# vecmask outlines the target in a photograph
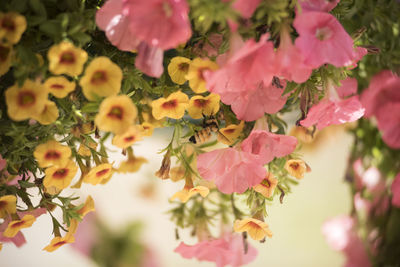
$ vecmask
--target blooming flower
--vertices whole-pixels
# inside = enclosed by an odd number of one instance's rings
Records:
[[[75,242],[75,237],[74,239],[73,235],[68,235],[68,233],[65,237],[57,236],[52,239],[50,244],[44,248],[42,249],[52,253],[54,251],[60,247],[68,243],[72,243]]]
[[[94,201],[92,197],[90,196],[88,196],[85,201],[84,206],[77,211],[81,218],[85,217],[87,213],[94,211],[95,211]]]
[[[11,63],[12,55],[13,50],[11,46],[0,44],[0,76],[8,72],[9,68],[11,67]]]
[[[46,89],[41,84],[32,81],[28,79],[24,83],[21,88],[16,84],[6,90],[5,94],[6,98],[7,110],[8,115],[12,120],[19,121],[27,119],[32,117],[32,115],[36,115],[40,114],[43,110],[46,102],[48,93]]]
[[[57,107],[55,103],[53,101],[47,100],[45,103],[44,108],[41,113],[40,113],[37,115],[32,115],[32,119],[34,119],[43,125],[48,125],[56,121],[59,116],[59,112]]]
[[[392,183],[391,187],[392,195],[393,193],[392,200],[392,205],[400,208],[400,173],[397,175]]]
[[[68,160],[71,155],[71,149],[67,146],[62,145],[58,142],[54,140],[50,140],[45,143],[38,145],[35,149],[33,154],[39,165],[42,168],[48,167],[53,165],[58,166],[62,166],[64,162]]]
[[[179,199],[182,203],[186,203],[191,197],[197,194],[200,194],[203,198],[207,196],[209,194],[209,190],[207,187],[203,186],[198,186],[190,188],[188,188],[185,186],[183,190],[177,192],[169,199],[172,201],[176,199]]]
[[[152,114],[155,119],[159,120],[165,117],[167,117],[175,119],[179,119],[183,117],[186,109],[188,105],[188,96],[180,91],[178,91],[171,94],[166,98],[160,98],[155,100],[151,103],[152,107]]]
[[[247,232],[252,239],[257,240],[261,240],[265,238],[266,236],[271,237],[272,237],[272,233],[268,225],[264,222],[254,218],[245,218],[247,219],[240,220],[236,220],[234,224],[234,231],[237,232]]]
[[[122,134],[118,135],[115,135],[113,139],[112,140],[112,144],[120,148],[124,149],[129,147],[136,142],[141,140],[142,138],[141,133],[139,127],[135,125],[131,125],[127,131]]]
[[[244,121],[242,121],[238,124],[231,124],[226,127],[220,129],[217,137],[218,141],[227,145],[231,145],[235,143],[235,142],[242,133],[244,126]]]
[[[53,95],[58,98],[62,98],[66,97],[69,93],[75,90],[75,82],[71,81],[71,82],[63,76],[54,76],[56,77],[51,77],[47,79],[44,83],[44,87]]]
[[[111,177],[113,173],[112,166],[111,164],[107,163],[103,163],[93,168],[84,176],[83,181],[85,183],[89,183],[93,185],[96,185],[103,182],[104,181],[108,181]]]
[[[99,97],[106,97],[118,94],[120,90],[121,86],[122,76],[122,72],[118,65],[112,62],[109,58],[105,57],[96,57],[87,67],[84,76],[81,78],[79,83],[85,96],[89,100],[95,100],[96,96]]]
[[[12,12],[4,13],[0,12],[0,40],[2,39],[6,42],[4,43],[14,44],[18,43],[27,26],[27,23],[25,17],[19,14],[20,13]]]
[[[99,130],[112,132],[115,134],[122,134],[126,132],[132,124],[136,118],[137,114],[137,109],[130,98],[125,95],[121,95],[117,96],[110,96],[103,100],[99,108],[99,112],[95,118],[95,123]]]
[[[353,47],[353,41],[334,16],[328,13],[327,13],[313,11],[300,14],[297,14],[293,24],[299,36],[295,41],[295,45],[301,52],[305,59],[305,63],[312,68],[317,68],[324,64],[328,63],[338,67],[347,66],[352,64],[354,59],[357,55]]]
[[[218,112],[220,107],[219,103],[220,99],[219,95],[212,93],[205,97],[198,95],[194,96],[190,99],[189,104],[187,109],[190,116],[195,119],[199,119],[203,117],[204,116],[210,116],[214,115]]]
[[[260,184],[253,186],[254,191],[255,191],[263,195],[264,197],[269,198],[272,196],[273,196],[274,191],[278,183],[278,181],[272,173],[267,173],[266,177],[265,178]]]
[[[22,219],[13,221],[10,222],[7,227],[3,234],[5,237],[9,237],[10,238],[15,236],[21,229],[30,227],[36,220],[35,216],[31,215],[25,215]]]
[[[306,163],[302,160],[298,159],[291,159],[285,162],[285,169],[287,170],[289,174],[297,178],[297,179],[301,179],[304,178],[304,173],[307,172],[307,167]]]
[[[16,204],[17,200],[15,196],[13,195],[6,195],[1,197],[0,198],[0,218],[4,218],[8,215],[11,214],[16,213]]]
[[[52,166],[46,169],[45,172],[45,177],[43,181],[43,185],[47,188],[51,187],[52,186],[56,187],[58,189],[64,189],[68,187],[75,176],[77,172],[78,168],[75,163],[71,160],[68,160],[67,162],[62,165],[58,166]]]
[[[75,47],[72,43],[65,41],[53,46],[49,49],[47,56],[49,61],[49,71],[56,75],[65,74],[71,76],[76,76],[82,74],[83,66],[87,60],[87,53],[83,49]]]
[[[206,85],[206,81],[204,75],[205,72],[210,71],[214,71],[218,69],[218,65],[212,61],[207,59],[196,58],[190,63],[188,72],[185,78],[189,81],[189,85],[192,90],[196,93],[202,93],[207,91]]]
[[[185,76],[187,75],[191,61],[190,59],[183,57],[177,56],[179,57],[176,57],[172,58],[168,66],[168,73],[170,77],[173,82],[180,85],[184,84],[187,80]]]

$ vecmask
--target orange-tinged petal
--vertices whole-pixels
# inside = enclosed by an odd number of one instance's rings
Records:
[[[219,104],[220,100],[220,96],[216,94],[211,93],[211,94],[205,97],[199,95],[195,96],[194,96],[190,99],[188,109],[187,109],[190,116],[195,119],[199,119],[203,117],[204,115],[208,116],[215,115],[219,110],[220,106]]]
[[[258,185],[254,186],[253,189],[257,192],[263,195],[264,197],[269,198],[273,195],[275,189],[278,183],[278,181],[274,176],[272,173],[267,173],[267,175],[265,179]]]
[[[45,143],[38,145],[35,149],[34,153],[33,153],[35,158],[38,162],[39,166],[43,168],[55,165],[56,166],[61,166],[68,160],[71,155],[71,149],[67,146],[62,145],[58,142],[54,140],[50,140]]]
[[[0,198],[0,218],[4,218],[5,217],[9,214],[13,214],[16,213],[16,206],[17,198],[13,195],[6,195],[1,197]]]
[[[4,42],[8,44],[14,44],[18,43],[22,35],[25,31],[27,27],[27,22],[25,17],[19,13],[13,12],[4,13],[0,12],[0,39],[3,39]]]
[[[234,231],[237,232],[247,232],[252,239],[257,240],[261,240],[265,238],[266,236],[271,237],[272,237],[272,233],[269,228],[269,227],[265,222],[252,218],[245,218],[247,219],[240,220],[236,220],[234,224]]]
[[[104,180],[108,180],[112,175],[113,174],[112,165],[108,163],[104,163],[92,168],[89,172],[89,173],[84,176],[83,181],[85,183],[89,183],[93,185],[96,185],[100,183]]]
[[[241,121],[240,124],[236,125],[237,124],[232,124],[224,128],[220,129],[217,137],[218,141],[228,145],[232,145],[238,138],[241,134],[243,130],[244,126],[244,121]]]
[[[48,51],[47,55],[49,62],[49,70],[54,74],[58,75],[62,74],[66,74],[70,76],[76,76],[81,74],[85,63],[88,57],[87,53],[83,49],[76,47],[70,42],[63,41],[61,43],[53,45]]]
[[[141,132],[139,126],[133,125],[131,125],[128,129],[127,131],[122,134],[118,135],[115,135],[113,139],[112,140],[112,144],[120,148],[124,149],[129,147],[138,141],[140,141],[142,138]]]
[[[160,98],[152,102],[152,114],[155,119],[159,120],[165,117],[168,117],[174,119],[179,119],[183,117],[186,109],[188,105],[188,96],[180,91],[178,91],[171,94],[166,98]]]
[[[63,98],[67,96],[70,92],[74,91],[76,86],[75,82],[71,81],[71,83],[69,80],[62,76],[55,76],[47,79],[44,83],[44,87],[53,95],[58,98]]]
[[[43,185],[47,188],[54,186],[57,189],[61,190],[67,188],[70,184],[72,180],[75,176],[77,172],[78,168],[76,164],[72,160],[68,160],[65,164],[63,167],[63,165],[59,166],[52,166],[46,169],[45,172],[45,177],[43,181]]]
[[[78,210],[78,212],[81,216],[83,218],[86,214],[90,212],[95,211],[95,207],[93,198],[90,196],[88,196],[83,207],[82,208]]]
[[[72,243],[75,242],[74,236],[72,235],[68,235],[68,234],[64,237],[62,237],[58,236],[52,239],[50,244],[43,249],[49,252],[52,252],[56,250],[60,247],[68,243]]]
[[[32,215],[26,215],[20,220],[11,221],[8,225],[6,229],[3,233],[4,236],[7,237],[11,238],[15,236],[21,229],[30,227],[36,220],[36,218]]]
[[[188,74],[186,75],[186,79],[189,80],[189,85],[194,92],[197,93],[202,93],[207,91],[206,86],[206,82],[204,76],[204,72],[207,71],[213,71],[218,69],[218,65],[214,62],[210,60],[206,59],[196,58],[190,63]]]
[[[297,159],[289,159],[285,164],[285,168],[288,172],[291,175],[298,179],[300,179],[304,178],[304,174],[307,170],[307,166],[305,162],[303,160]]]

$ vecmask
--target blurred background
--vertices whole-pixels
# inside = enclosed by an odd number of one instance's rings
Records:
[[[246,266],[263,266],[341,266],[344,261],[341,254],[330,249],[326,243],[321,232],[322,223],[329,218],[349,212],[350,204],[350,192],[343,180],[349,151],[352,140],[342,127],[329,127],[327,132],[320,136],[319,141],[302,149],[303,159],[312,167],[312,172],[307,174],[298,186],[294,186],[292,194],[286,195],[282,205],[276,197],[274,204],[268,209],[269,216],[266,221],[273,233],[273,237],[261,244],[250,240],[251,244],[257,248],[259,253],[256,260]],[[115,174],[106,186],[83,184],[81,191],[82,202],[88,194],[94,198],[96,209],[96,215],[110,231],[121,231],[136,221],[141,222],[140,234],[135,235],[147,248],[149,257],[159,266],[169,267],[184,266],[216,266],[212,263],[184,259],[173,251],[181,241],[175,239],[175,225],[170,221],[167,212],[173,206],[167,201],[175,192],[183,188],[183,180],[175,184],[169,180],[162,181],[154,176],[154,172],[161,166],[162,154],[156,153],[169,143],[171,131],[156,129],[153,135],[134,146],[135,155],[147,158],[149,162],[143,165],[139,172],[130,174]],[[0,256],[0,267],[50,266],[66,266],[83,267],[98,266],[93,262],[68,244],[51,253],[42,250],[52,239],[51,217],[46,215],[38,218],[33,227],[23,230],[28,243],[18,249],[11,243],[4,244]],[[188,233],[181,233],[181,238],[188,244],[195,244],[196,240],[190,238]],[[111,161],[121,161],[122,157],[115,148],[115,153]]]

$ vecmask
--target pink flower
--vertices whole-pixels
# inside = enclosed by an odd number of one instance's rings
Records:
[[[233,5],[233,8],[239,12],[244,18],[250,18],[256,9],[259,4],[260,4],[261,0],[236,0]]]
[[[226,194],[230,194],[234,192],[241,193],[245,192],[249,188],[260,183],[265,178],[266,170],[259,159],[255,156],[249,153],[243,152],[233,148],[226,148],[224,149],[220,149],[205,153],[199,155],[197,159],[197,166],[199,173],[204,179],[214,181],[219,191]]]
[[[253,130],[249,136],[242,142],[241,147],[242,151],[249,153],[255,156],[257,160],[262,162],[262,164],[266,164],[271,161],[276,157],[282,157],[288,155],[294,151],[297,145],[297,140],[295,137],[276,134],[265,131],[259,130]]]
[[[135,61],[135,66],[147,75],[154,77],[160,77],[164,71],[163,64],[163,50],[159,48],[154,46],[150,46],[143,41],[138,47],[138,55]]]
[[[307,115],[306,119],[300,121],[301,125],[307,127],[314,125],[316,125],[317,129],[321,129],[330,125],[334,124],[338,125],[343,123],[356,121],[364,115],[364,109],[359,100],[358,96],[352,96],[346,99],[341,98],[338,96],[347,96],[356,90],[357,83],[350,80],[355,78],[349,78],[343,81],[342,87],[336,89],[332,86],[329,87],[328,96],[318,103],[312,106]]]
[[[340,0],[299,0],[302,10],[302,12],[316,11],[327,12],[331,11],[332,9],[336,7]]]
[[[354,60],[357,56],[355,49],[353,47],[353,41],[334,16],[328,13],[312,11],[300,14],[297,14],[293,24],[299,35],[295,42],[295,46],[299,49],[305,59],[305,63],[312,68],[317,68],[324,64],[328,63],[338,67],[347,66],[353,64]]]
[[[96,228],[96,214],[92,212],[87,214],[83,220],[78,225],[77,231],[74,236],[75,238],[75,242],[71,244],[72,247],[84,255],[90,258],[93,247],[98,240],[98,234]]]
[[[396,177],[392,183],[391,188],[392,194],[392,205],[397,207],[400,208],[400,172]]]
[[[148,45],[158,47],[164,50],[170,49],[184,43],[190,38],[192,33],[190,23],[188,16],[189,9],[185,0],[123,0],[123,14],[127,16],[129,20],[129,24],[130,32],[141,40],[145,41]]]
[[[248,263],[252,261],[256,258],[257,254],[257,250],[250,245],[249,244],[247,253],[245,253],[243,241],[241,235],[233,234],[228,234],[219,239],[215,239],[210,241],[203,241],[196,244],[192,246],[187,245],[182,242],[180,244],[174,251],[178,253],[183,257],[188,259],[195,258],[200,261],[206,261],[215,262],[217,267],[222,267],[227,265],[236,266],[241,266]]]

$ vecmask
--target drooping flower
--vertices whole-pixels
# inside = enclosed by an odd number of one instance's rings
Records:
[[[77,211],[78,213],[79,215],[80,213],[81,218],[85,217],[87,213],[94,211],[95,211],[95,207],[93,198],[90,196],[89,195],[86,199],[83,207]]]
[[[254,156],[260,161],[265,164],[271,161],[276,157],[282,157],[288,155],[294,151],[296,147],[297,143],[297,139],[295,137],[276,134],[265,131],[259,130],[253,130],[249,136],[242,142],[241,147],[242,151],[249,153]]]
[[[186,203],[191,197],[197,194],[200,194],[203,198],[207,196],[209,194],[209,190],[207,187],[203,186],[198,186],[190,188],[185,187],[180,191],[176,192],[170,199],[172,201],[176,199],[179,199],[182,203]]]
[[[315,124],[318,130],[333,124],[339,125],[348,122],[352,122],[357,120],[363,116],[365,110],[361,104],[357,95],[349,97],[345,99],[339,96],[338,91],[341,96],[348,96],[355,91],[351,87],[356,87],[358,83],[344,82],[342,88],[338,89],[331,85],[328,86],[327,96],[317,104],[314,104],[308,112],[306,119],[300,121],[300,125],[307,127],[314,126]],[[354,78],[348,78],[349,80]]]
[[[177,84],[181,85],[185,83],[187,79],[186,79],[191,61],[190,59],[183,57],[178,56],[173,58],[172,58],[168,66],[168,73],[172,81]]]
[[[148,76],[156,77],[159,78],[162,74],[164,70],[163,63],[163,50],[156,46],[152,46],[142,41],[138,47],[138,54],[135,60],[135,66]]]
[[[178,91],[171,94],[166,98],[160,98],[155,100],[151,103],[152,107],[152,114],[155,119],[159,120],[165,117],[167,117],[175,119],[179,119],[183,117],[189,101],[188,96],[180,91]]]
[[[58,189],[64,189],[68,187],[75,176],[77,172],[78,168],[75,163],[71,160],[68,160],[67,162],[62,165],[58,166],[52,166],[46,169],[45,172],[45,177],[43,181],[43,185],[47,188],[51,187],[52,186],[56,187]]]
[[[393,193],[392,200],[392,205],[396,206],[396,207],[400,208],[400,173],[397,175],[392,183],[391,187],[392,195]]]
[[[358,55],[353,47],[353,40],[344,29],[334,16],[328,13],[311,11],[305,13],[297,14],[293,24],[299,36],[295,41],[295,45],[300,51],[305,59],[305,64],[309,65],[312,68],[317,68],[324,64],[328,63],[338,67],[353,65],[354,58]]]
[[[183,257],[188,259],[195,258],[200,261],[204,261],[215,262],[217,267],[221,267],[229,265],[236,267],[244,265],[254,260],[257,255],[257,250],[249,244],[246,254],[244,244],[241,235],[227,233],[219,238],[208,241],[202,241],[194,245],[187,245],[182,242],[180,244],[174,251],[178,253]]]
[[[301,179],[304,178],[304,173],[307,172],[307,165],[303,160],[297,159],[291,159],[285,162],[285,169],[287,170],[289,174],[297,178],[297,179]]]
[[[65,74],[71,76],[76,76],[82,74],[83,66],[87,60],[88,57],[86,51],[80,48],[75,47],[72,43],[64,41],[56,45],[53,45],[49,50],[47,55],[49,62],[49,71],[56,75]]]
[[[258,241],[263,239],[267,236],[271,238],[272,237],[272,233],[268,226],[269,225],[264,222],[254,218],[245,218],[247,219],[240,220],[236,220],[234,224],[234,231],[239,233],[242,232],[247,232],[251,238]]]
[[[4,236],[10,238],[15,236],[21,229],[30,227],[36,220],[35,216],[31,215],[25,215],[22,219],[18,220],[11,221],[3,233]]]
[[[220,129],[218,133],[217,139],[218,141],[227,145],[231,145],[235,143],[240,135],[241,135],[244,127],[245,126],[244,121],[242,121],[238,124],[231,124],[226,127]]]
[[[303,12],[316,11],[325,12],[329,12],[334,8],[336,7],[340,0],[299,0],[299,3]]]
[[[121,86],[122,76],[122,72],[118,65],[114,63],[107,57],[102,56],[96,58],[92,61],[90,63],[85,70],[84,76],[81,78],[79,83],[85,96],[89,100],[95,100],[96,96],[99,97],[106,97],[118,94],[120,90]]]
[[[75,82],[71,81],[70,81],[63,76],[54,76],[56,77],[51,77],[47,79],[44,83],[44,87],[53,95],[58,98],[62,98],[66,97],[69,93],[75,90]]]
[[[84,176],[83,181],[85,183],[89,183],[93,185],[96,185],[103,182],[104,181],[108,181],[111,177],[113,173],[112,165],[108,163],[104,163],[92,168],[89,172],[89,173]]]
[[[53,101],[47,100],[45,103],[44,108],[41,113],[40,113],[37,115],[32,115],[32,119],[36,120],[37,121],[41,124],[44,125],[48,125],[56,121],[59,116],[59,112],[57,107],[55,103]]]
[[[99,109],[99,113],[95,116],[95,123],[99,130],[112,132],[115,134],[122,134],[126,132],[133,123],[136,118],[137,114],[137,109],[130,98],[125,95],[120,95],[118,96],[110,96],[105,99],[101,104]]]
[[[49,252],[52,252],[56,250],[62,246],[66,244],[75,242],[75,239],[73,235],[68,235],[67,233],[67,235],[63,237],[59,236],[54,237],[51,241],[49,245],[42,249]]]
[[[137,157],[132,154],[128,156],[128,160],[126,161],[121,162],[121,163],[117,171],[121,173],[133,173],[139,171],[142,165],[146,163],[148,163],[148,161],[146,158],[142,157]]]
[[[123,2],[123,14],[127,16],[129,21],[129,29],[132,34],[145,42],[149,45],[161,48],[163,50],[174,48],[181,44],[185,43],[191,36],[191,28],[188,16],[189,9],[185,0],[150,0],[146,1],[138,0],[127,0]]]
[[[273,174],[269,172],[266,176],[265,178],[260,184],[253,186],[254,191],[255,191],[263,195],[264,197],[269,198],[272,196],[273,196],[274,191],[278,183],[278,181]]]
[[[18,43],[27,26],[27,24],[26,20],[24,16],[19,14],[20,13],[12,12],[4,13],[0,12],[0,42],[2,41],[6,43],[13,44],[14,44]]]
[[[38,145],[35,149],[33,154],[39,165],[42,168],[48,167],[53,165],[58,166],[62,166],[64,162],[68,160],[71,155],[71,149],[67,146],[62,145],[58,142],[54,140],[50,140],[43,144]]]
[[[194,119],[199,119],[203,117],[204,116],[210,116],[214,115],[219,111],[220,105],[219,106],[220,99],[219,95],[212,93],[205,97],[198,95],[194,96],[190,99],[189,104],[187,109],[190,116]]]
[[[32,117],[32,115],[36,115],[40,114],[43,110],[46,102],[48,93],[46,89],[41,84],[28,79],[27,78],[21,88],[16,84],[8,88],[5,92],[8,116],[13,120],[18,121],[24,120]]]
[[[131,125],[127,131],[120,135],[115,135],[113,139],[112,140],[112,144],[120,148],[124,149],[129,147],[133,144],[142,139],[141,133],[139,127],[135,125]]]
[[[4,45],[0,43],[0,76],[1,76],[6,73],[7,73],[11,66],[11,62],[13,50],[14,49],[10,46]]]
[[[254,12],[261,1],[262,0],[234,0],[232,7],[236,10],[245,18],[250,18]]]
[[[15,196],[13,195],[7,195],[0,197],[0,218],[3,218],[11,214],[16,213],[16,204],[17,200]]]
[[[210,60],[206,59],[196,58],[190,63],[188,72],[185,78],[189,81],[189,85],[192,90],[196,93],[202,93],[207,91],[206,84],[205,76],[204,76],[206,72],[218,70],[218,65],[214,62]]]

